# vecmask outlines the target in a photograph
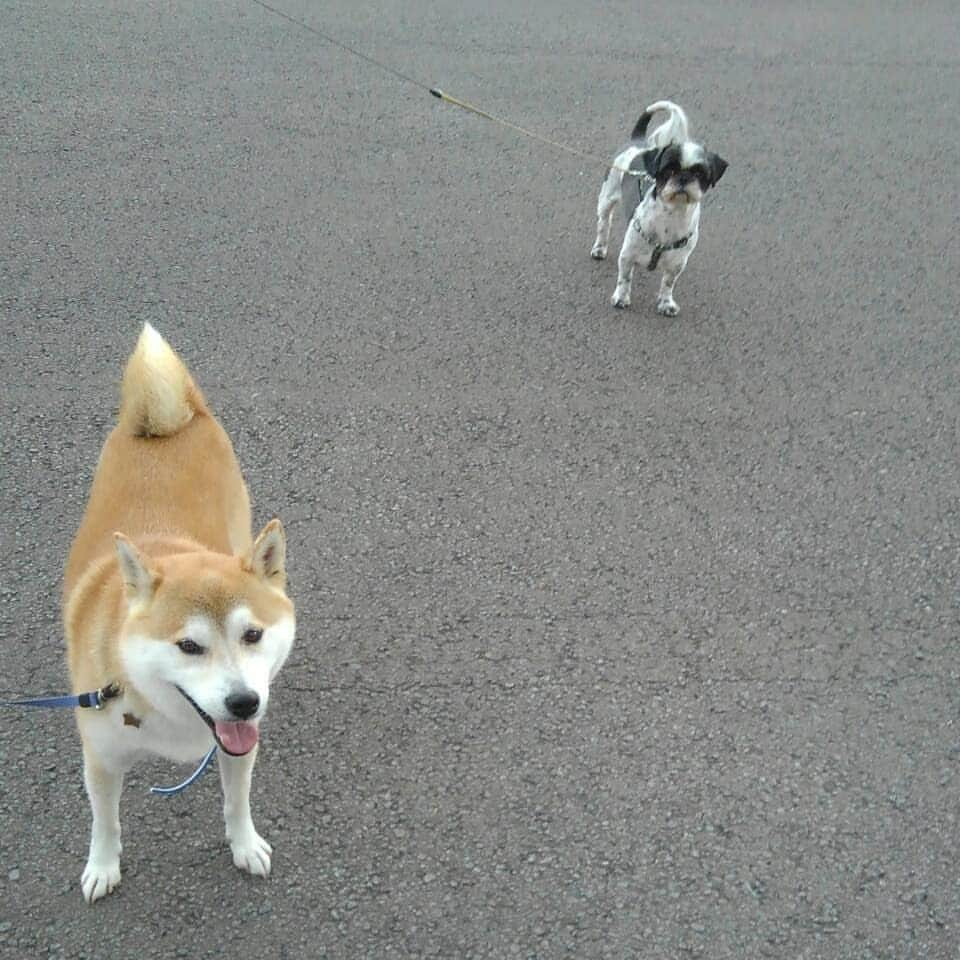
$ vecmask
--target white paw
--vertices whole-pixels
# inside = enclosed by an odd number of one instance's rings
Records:
[[[82,889],[85,900],[91,904],[112,892],[120,883],[121,875],[119,859],[114,857],[112,860],[100,861],[88,860],[81,879]]]
[[[608,248],[598,243],[594,245],[591,251],[591,257],[598,260],[602,260],[606,258]]]
[[[619,309],[625,308],[630,306],[631,300],[629,292],[621,292],[619,287],[614,293],[611,299],[612,306]]]
[[[676,302],[671,299],[671,300],[658,301],[657,309],[658,313],[662,315],[671,317],[676,316],[679,312],[679,308]]]
[[[239,838],[231,840],[230,844],[234,863],[239,869],[244,870],[255,876],[266,877],[270,875],[272,846],[252,828]]]

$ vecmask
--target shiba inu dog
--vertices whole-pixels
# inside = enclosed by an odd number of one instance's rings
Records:
[[[93,814],[89,855],[81,881],[83,896],[91,903],[111,892],[120,881],[120,798],[124,773],[140,758],[153,753],[179,762],[198,761],[216,741],[223,792],[226,833],[236,866],[258,876],[269,875],[272,849],[251,822],[249,794],[258,741],[258,726],[267,708],[270,683],[291,651],[295,628],[294,607],[285,592],[285,538],[279,520],[272,520],[253,540],[249,497],[229,438],[211,413],[183,363],[153,327],[146,324],[124,373],[118,422],[103,446],[85,513],[67,561],[63,596],[69,667],[75,693],[111,686],[118,692],[99,708],[76,711],[83,746],[85,783]]]

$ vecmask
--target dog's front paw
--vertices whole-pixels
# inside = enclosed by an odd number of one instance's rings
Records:
[[[251,827],[249,831],[245,831],[240,837],[229,840],[235,866],[255,876],[266,877],[270,875],[272,846]]]
[[[606,258],[607,254],[607,247],[597,242],[593,247],[590,254],[593,259],[602,260]]]
[[[658,301],[657,308],[658,313],[662,315],[671,317],[676,316],[679,312],[679,308],[676,302],[672,299]]]
[[[91,904],[109,894],[119,885],[121,877],[119,858],[115,858],[108,860],[95,860],[91,858],[87,863],[83,872],[81,880],[83,895],[86,901]]]
[[[625,291],[618,287],[615,291],[611,298],[611,303],[613,307],[620,309],[630,307],[631,299],[629,291]]]

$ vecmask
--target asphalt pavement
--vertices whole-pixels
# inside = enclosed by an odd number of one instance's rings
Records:
[[[89,827],[78,738],[69,714],[0,713],[0,952],[4,957],[133,958],[637,958],[641,960],[955,960],[960,950],[960,618],[957,442],[960,51],[955,3],[516,2],[371,4],[270,0],[275,8],[404,75],[400,77],[250,0],[5,1],[0,8],[0,632],[3,696],[66,689],[59,601],[62,567],[114,409],[119,372],[144,320],[153,323],[183,355],[233,439],[251,489],[256,521],[284,520],[299,641],[274,690],[253,788],[254,821],[275,848],[273,876],[264,883],[235,871],[222,835],[218,778],[211,774],[172,800],[146,793],[190,771],[158,760],[132,772],[123,797],[123,884],[92,908],[79,893]],[[700,243],[677,287],[679,318],[657,316],[654,280],[639,277],[629,311],[609,307],[617,266],[589,259],[602,168],[649,102],[668,96],[688,109],[694,135],[731,164],[704,208]],[[575,156],[429,97],[431,84],[588,156]]]

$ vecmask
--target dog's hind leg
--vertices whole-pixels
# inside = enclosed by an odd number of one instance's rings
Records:
[[[611,168],[601,187],[597,202],[597,233],[595,242],[591,250],[591,257],[599,260],[606,259],[613,212],[622,195],[622,173],[615,168]]]
[[[84,767],[84,779],[92,810],[93,818],[88,859],[81,880],[83,894],[88,903],[92,903],[110,893],[120,882],[121,876],[119,859],[121,851],[121,832],[119,816],[119,805],[123,781],[123,773],[109,770],[100,764],[89,750],[85,750]]]
[[[270,873],[272,848],[268,842],[257,833],[252,820],[249,799],[251,782],[257,751],[256,747],[248,753],[238,757],[229,755],[221,751],[217,755],[224,797],[224,817],[227,837],[232,851],[234,864],[239,868],[257,876],[267,877]]]

